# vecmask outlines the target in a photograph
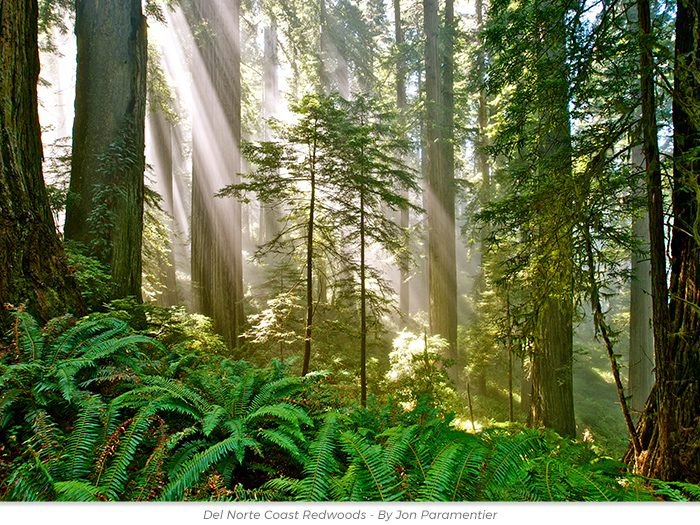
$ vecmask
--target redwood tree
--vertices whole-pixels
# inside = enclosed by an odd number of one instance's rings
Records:
[[[146,94],[147,26],[140,0],[77,0],[75,28],[77,47],[77,71],[71,178],[66,210],[65,237],[83,244],[89,253],[109,267],[113,288],[112,297],[141,296],[141,242],[143,225],[144,173],[145,164],[144,141]]]
[[[646,475],[667,480],[685,480],[695,483],[700,482],[700,353],[700,238],[698,209],[700,181],[698,159],[700,148],[700,120],[697,115],[700,104],[700,37],[696,30],[700,17],[700,0],[678,2],[676,23],[673,117],[674,133],[673,202],[673,229],[671,243],[671,275],[669,288],[666,294],[665,265],[663,254],[663,221],[658,164],[653,157],[656,131],[649,124],[645,129],[645,151],[647,161],[650,220],[655,352],[657,381],[648,401],[638,428],[643,452],[636,458],[637,470]],[[651,28],[648,2],[642,0],[638,2],[642,49],[642,81],[652,68],[647,44]],[[647,99],[643,109],[651,113],[653,107]],[[627,460],[633,460],[632,451],[628,450]]]
[[[64,252],[55,228],[42,175],[42,148],[38,115],[37,84],[39,72],[39,60],[37,34],[37,17],[38,9],[36,0],[0,0],[0,302],[1,324],[5,322],[6,304],[18,306],[27,300],[29,311],[45,320],[69,310],[79,315],[84,309],[82,299],[68,270]]]

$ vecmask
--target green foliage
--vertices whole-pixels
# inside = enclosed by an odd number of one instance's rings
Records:
[[[25,312],[15,312],[11,351],[0,364],[0,430],[8,444],[15,443],[8,468],[0,472],[4,499],[29,501],[178,500],[269,500],[273,499],[373,501],[536,500],[625,500],[664,497],[679,499],[697,497],[697,486],[655,483],[651,491],[644,480],[628,475],[624,465],[599,455],[589,444],[564,440],[553,434],[528,430],[513,432],[495,429],[469,434],[452,426],[452,417],[421,403],[408,412],[395,403],[350,410],[333,410],[325,400],[322,385],[313,377],[290,377],[279,360],[262,369],[191,348],[187,361],[146,336],[130,332],[125,322],[115,318],[53,320],[42,330]]]
[[[446,409],[455,408],[458,403],[454,386],[447,373],[452,361],[443,357],[448,342],[439,336],[417,335],[404,330],[394,339],[393,346],[394,350],[389,354],[390,369],[386,376],[388,391],[403,401],[414,403],[422,400],[432,406],[440,406]]]

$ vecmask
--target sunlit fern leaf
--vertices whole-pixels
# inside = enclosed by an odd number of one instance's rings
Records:
[[[209,436],[212,432],[218,425],[222,417],[226,415],[226,410],[221,406],[217,405],[213,405],[210,409],[204,416],[202,420],[202,431],[205,436]]]
[[[51,343],[47,351],[45,360],[48,366],[54,365],[60,360],[83,352],[83,348],[87,347],[93,342],[102,339],[108,339],[120,335],[127,335],[129,331],[128,325],[124,321],[113,318],[104,318],[97,320],[81,323],[64,333]]]
[[[150,337],[139,334],[131,334],[91,343],[84,348],[82,355],[83,359],[96,360],[105,358],[121,350],[136,353],[140,344],[145,345],[152,345],[164,349],[161,343]]]
[[[402,491],[398,489],[399,483],[390,467],[385,463],[382,452],[381,447],[370,443],[363,437],[355,432],[343,432],[339,439],[343,449],[357,466],[357,478],[360,485],[360,493],[363,500],[378,501],[391,501],[401,498]]]
[[[151,423],[151,417],[159,406],[156,402],[152,402],[139,409],[132,419],[120,441],[118,448],[101,478],[97,479],[96,483],[105,487],[108,498],[112,500],[119,500],[129,476],[128,470],[146,431]]]
[[[191,377],[196,381],[197,385],[206,395],[211,402],[224,407],[228,405],[232,396],[232,389],[221,378],[211,375],[211,371],[208,370],[204,373],[193,373]]]
[[[181,466],[171,477],[170,481],[165,487],[159,501],[174,501],[180,499],[187,488],[198,482],[201,474],[217,463],[228,454],[234,452],[235,449],[240,446],[241,439],[231,437],[223,440],[198,453],[188,461]]]
[[[65,400],[70,403],[79,403],[84,399],[89,396],[89,393],[81,390],[75,383],[75,378],[76,374],[79,370],[79,367],[75,366],[62,366],[48,372],[49,374],[56,378],[58,389]]]
[[[66,443],[64,461],[64,475],[67,480],[86,480],[88,475],[92,472],[94,465],[94,456],[96,448],[96,443],[99,436],[105,405],[99,395],[92,395],[82,403],[82,407],[74,424],[71,434]]]
[[[12,313],[14,319],[12,329],[13,341],[19,352],[22,358],[25,362],[34,363],[41,361],[44,344],[44,340],[41,331],[33,317],[29,313],[18,311]]]
[[[363,501],[364,488],[359,475],[360,468],[356,464],[352,464],[347,467],[342,477],[332,477],[330,493],[333,501]]]
[[[187,462],[196,454],[205,448],[206,444],[205,440],[198,439],[196,440],[186,441],[172,450],[166,465],[166,474],[170,477],[181,468],[181,466]]]
[[[331,477],[337,471],[338,467],[335,455],[339,430],[339,416],[334,413],[329,413],[324,418],[324,422],[309,447],[308,458],[303,470],[304,477],[300,483],[300,490],[296,493],[297,499],[308,501],[326,501],[331,485]]]
[[[249,410],[249,403],[254,391],[256,382],[258,381],[258,372],[255,370],[251,370],[243,377],[237,392],[234,408],[234,414],[237,416],[241,416]]]
[[[232,449],[239,464],[243,463],[246,447],[252,448],[256,453],[261,454],[262,452],[258,442],[248,436],[245,421],[241,419],[235,419],[231,420],[227,420],[222,424],[228,431],[231,437],[235,442]]]
[[[88,482],[70,480],[72,481],[62,481],[54,483],[55,501],[87,502],[101,501],[104,497],[104,488],[95,486]]]

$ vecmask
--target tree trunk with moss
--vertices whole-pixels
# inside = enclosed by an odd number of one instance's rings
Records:
[[[642,453],[636,458],[630,449],[625,459],[636,464],[636,470],[645,475],[666,480],[682,480],[694,483],[700,482],[700,348],[700,233],[699,226],[700,164],[697,153],[700,148],[700,121],[697,116],[700,105],[700,38],[696,29],[700,20],[700,1],[678,2],[676,22],[673,117],[674,137],[673,204],[673,229],[671,243],[671,274],[669,290],[665,293],[665,261],[663,257],[663,237],[657,239],[664,226],[659,173],[649,180],[650,226],[654,313],[656,373],[657,380],[641,418],[638,431],[642,447]],[[648,2],[639,1],[640,29],[642,33],[642,74],[652,70],[649,47],[644,45],[651,30]],[[657,133],[649,119],[645,128],[645,147]],[[652,111],[654,106],[646,98],[645,110]],[[649,150],[647,146],[647,168],[649,172]],[[649,77],[649,87],[654,85]]]
[[[145,166],[144,147],[146,94],[147,26],[140,0],[77,0],[75,29],[77,46],[77,72],[71,179],[66,209],[65,238],[83,244],[89,253],[108,266],[112,281],[111,296],[115,298],[131,296],[141,299],[141,248],[143,225],[144,171]]]
[[[39,60],[37,34],[38,9],[36,0],[0,0],[0,326],[5,327],[8,320],[5,304],[18,307],[26,302],[29,311],[44,321],[68,311],[78,315],[84,312],[83,302],[68,268],[64,252],[54,225],[42,174],[42,147],[38,114],[37,85],[39,73]]]

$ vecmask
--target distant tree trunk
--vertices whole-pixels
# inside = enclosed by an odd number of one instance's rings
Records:
[[[194,23],[205,21],[210,30],[198,41],[203,69],[195,75],[196,88],[193,139],[192,253],[192,275],[199,311],[213,319],[214,330],[222,336],[230,348],[238,347],[245,319],[243,305],[241,205],[239,201],[215,199],[212,195],[226,185],[237,182],[241,166],[240,144],[241,136],[240,33],[240,4],[238,0],[231,2],[198,0],[195,4]]]
[[[277,117],[279,92],[277,69],[278,62],[277,49],[277,22],[272,16],[269,27],[264,29],[264,60],[263,81],[264,85],[263,112],[264,118],[269,119]],[[277,215],[274,206],[260,202],[260,233],[258,241],[262,244],[275,236],[279,230],[279,226],[277,222]],[[263,140],[272,140],[269,126],[265,122]]]
[[[636,419],[643,410],[655,381],[654,364],[654,342],[652,324],[652,315],[650,262],[647,256],[641,256],[633,254],[631,258],[631,268],[635,276],[631,283],[630,295],[629,384],[628,390],[630,397],[629,405]],[[648,214],[644,213],[641,217],[634,222],[632,227],[633,235],[648,247],[649,241]]]
[[[457,320],[454,203],[454,162],[452,141],[451,112],[443,109],[444,96],[450,108],[452,104],[452,53],[451,44],[446,44],[444,79],[441,83],[441,65],[438,41],[438,0],[423,0],[425,41],[427,154],[429,235],[428,240],[429,270],[429,306],[430,329],[432,335],[441,335],[449,344],[448,357],[456,360]],[[448,9],[447,23],[452,30],[453,20]],[[455,379],[455,371],[451,370],[451,377]],[[448,132],[443,132],[443,127],[447,128]]]
[[[0,0],[0,328],[5,329],[8,321],[6,303],[18,307],[27,300],[28,311],[45,321],[69,311],[77,315],[84,314],[84,303],[69,272],[64,252],[54,225],[42,174],[42,146],[38,113],[37,86],[39,71],[39,59],[37,35],[38,6],[36,0]]]
[[[146,97],[147,25],[141,9],[141,0],[77,0],[75,28],[77,47],[77,73],[70,195],[66,207],[65,238],[84,244],[90,253],[109,267],[113,284],[112,297],[135,296],[139,301],[141,297],[141,241],[143,226],[144,175],[144,134]]]
[[[648,252],[642,256],[631,254],[631,269],[634,276],[630,286],[629,371],[628,381],[629,407],[636,422],[643,409],[655,382],[654,359],[654,344],[652,322],[651,266],[648,254],[649,246],[649,218],[647,210],[632,225],[632,235],[643,244],[643,249]],[[636,0],[624,0],[630,31],[639,32],[639,20]],[[633,146],[631,157],[632,165],[641,169],[645,168],[644,148],[642,144]],[[646,195],[646,185],[640,181],[639,186],[630,189],[642,196]],[[640,106],[635,114],[642,121],[642,110]]]
[[[395,41],[397,48],[396,81],[396,92],[397,108],[401,115],[405,114],[407,108],[406,93],[406,62],[403,47],[405,44],[404,32],[401,17],[401,6],[400,0],[393,0],[394,4]],[[410,295],[408,267],[408,257],[405,257],[401,264],[400,275],[399,302],[399,312],[405,316],[408,316],[410,312]],[[401,228],[408,229],[409,225],[409,209],[407,207],[401,210],[400,221]],[[407,192],[401,194],[407,197]]]
[[[639,433],[644,452],[636,459],[628,449],[626,460],[635,460],[637,469],[641,474],[666,480],[680,480],[696,483],[700,482],[700,344],[700,232],[698,228],[698,191],[700,180],[697,152],[700,147],[700,122],[697,116],[700,103],[700,38],[696,29],[700,19],[700,1],[678,2],[676,22],[673,116],[674,139],[672,263],[669,294],[665,295],[665,270],[663,254],[663,208],[661,200],[660,170],[653,156],[659,150],[652,147],[656,137],[656,128],[652,129],[653,85],[651,53],[645,38],[652,30],[647,0],[638,2],[641,38],[643,110],[649,112],[645,117],[645,151],[647,158],[653,298],[655,351],[657,380],[639,424]]]
[[[156,182],[156,189],[162,197],[162,208],[169,214],[174,217],[175,213],[174,196],[172,125],[161,111],[151,111],[148,116],[150,133],[155,161],[154,169]],[[163,277],[163,291],[156,299],[157,304],[161,306],[171,306],[178,303],[177,285],[174,250],[172,248],[176,240],[171,235],[168,241],[170,249],[168,256],[167,264],[160,268],[160,273]],[[175,231],[174,221],[170,221],[169,228]]]
[[[359,205],[360,221],[359,227],[360,241],[360,293],[361,303],[360,307],[361,323],[361,341],[360,364],[361,392],[361,406],[366,406],[367,398],[367,380],[366,371],[367,325],[366,320],[367,314],[366,301],[367,303],[366,282],[366,263],[365,259],[366,255],[365,232],[365,194],[364,189],[360,189],[360,201]]]

